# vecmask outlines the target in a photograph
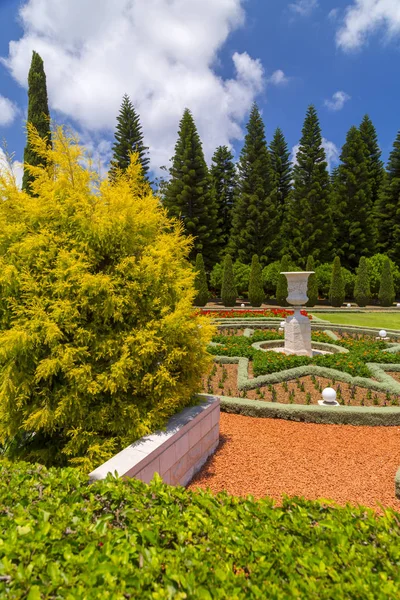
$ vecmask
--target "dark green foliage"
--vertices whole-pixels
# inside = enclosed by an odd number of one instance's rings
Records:
[[[233,160],[233,155],[229,150],[227,146],[219,146],[216,150],[212,158],[212,163],[210,171],[211,176],[212,190],[216,201],[218,212],[218,220],[220,231],[219,237],[220,255],[222,258],[225,253],[229,239],[232,223],[232,211],[234,199],[235,180],[236,174],[235,166]]]
[[[181,120],[172,166],[170,170],[171,179],[166,187],[163,202],[170,216],[180,219],[184,226],[185,233],[195,237],[190,257],[194,261],[197,253],[202,253],[207,268],[211,268],[217,261],[218,237],[218,222],[216,202],[212,192],[209,172],[204,157],[201,141],[191,112],[186,109]]]
[[[354,298],[357,304],[361,307],[365,306],[369,303],[371,295],[369,278],[367,261],[365,257],[361,257],[359,265],[357,272],[354,291]]]
[[[260,258],[261,263],[265,265],[267,261],[278,259],[280,242],[279,231],[279,203],[276,190],[273,190],[273,178],[271,168],[271,162],[265,138],[264,125],[258,108],[254,103],[251,112],[244,144],[238,165],[237,191],[232,216],[232,229],[230,243],[230,251],[242,262],[250,264],[253,255],[257,254]]]
[[[3,484],[0,490],[2,542],[0,546],[0,594],[1,598],[37,600],[47,598],[83,600],[138,598],[186,598],[202,600],[246,600],[303,598],[334,599],[394,599],[400,596],[400,583],[398,575],[398,540],[400,533],[398,514],[390,510],[381,516],[363,507],[338,507],[325,502],[285,498],[276,506],[271,499],[236,498],[225,493],[197,492],[162,484],[156,477],[149,486],[136,479],[111,479],[89,485],[87,479],[72,469],[59,470],[1,461],[0,473]]]
[[[142,129],[139,116],[134,107],[128,95],[124,94],[119,114],[117,118],[117,125],[115,135],[115,141],[113,145],[113,155],[109,174],[111,179],[113,179],[117,170],[126,171],[130,163],[130,156],[133,151],[139,153],[139,159],[142,166],[144,176],[146,177],[149,170],[149,166],[150,158],[147,156],[149,148],[144,145]]]
[[[281,261],[275,261],[267,265],[263,270],[263,283],[264,289],[269,297],[276,297],[276,291],[279,275],[281,271]],[[289,261],[287,271],[301,271],[301,269],[291,261]]]
[[[249,299],[251,306],[256,307],[260,307],[264,300],[265,296],[263,286],[262,273],[262,269],[258,259],[258,255],[254,255],[252,259],[249,287],[248,293]]]
[[[248,293],[251,265],[245,265],[239,261],[234,261],[233,267],[235,286],[239,295],[245,295]],[[220,291],[222,286],[223,270],[224,266],[223,263],[217,263],[213,268],[210,275],[210,285],[212,289]]]
[[[310,275],[308,279],[308,284],[307,291],[308,301],[305,305],[309,307],[315,306],[317,302],[318,298],[318,284],[316,274]],[[309,256],[307,260],[306,271],[315,271],[315,266],[313,256]]]
[[[360,125],[359,130],[363,141],[366,147],[366,151],[368,168],[369,180],[371,189],[372,201],[372,206],[375,208],[378,199],[381,186],[383,182],[385,173],[383,163],[381,159],[381,152],[378,141],[376,130],[369,116],[365,115]]]
[[[392,274],[391,269],[390,261],[387,257],[383,265],[382,275],[379,292],[379,295],[378,295],[381,306],[392,306],[393,302],[395,298],[395,294]]]
[[[381,252],[387,254],[396,264],[400,264],[400,163],[400,130],[393,145],[389,159],[386,176],[382,188],[381,194],[377,203],[377,223],[379,238],[379,248]]]
[[[329,300],[332,306],[336,307],[340,307],[343,303],[345,298],[345,289],[342,274],[340,257],[336,256],[333,263],[332,275],[330,288],[329,293]]]
[[[287,279],[285,275],[279,275],[276,290],[276,301],[279,306],[289,306],[286,299],[288,295],[288,284]],[[280,266],[280,272],[288,272],[289,264],[289,256],[285,254],[282,258]]]
[[[224,261],[224,265],[222,281],[221,295],[222,303],[227,307],[231,307],[235,306],[236,302],[237,294],[237,290],[235,285],[233,269],[232,263],[232,259],[230,255],[226,255]]]
[[[288,207],[283,228],[284,244],[285,251],[289,253],[295,261],[303,267],[305,258],[311,254],[317,262],[323,262],[331,259],[332,223],[330,205],[330,180],[327,166],[325,150],[322,146],[322,137],[318,117],[314,107],[310,106],[307,111],[297,156],[297,162],[293,170],[293,189],[288,203]]]
[[[43,61],[39,54],[33,51],[32,59],[28,77],[28,109],[27,122],[34,126],[42,139],[47,139],[51,145],[50,117],[47,92],[46,79],[44,68]],[[24,163],[29,165],[36,166],[45,164],[43,157],[38,156],[31,146],[28,139],[24,152]],[[23,176],[22,189],[31,194],[30,184],[34,177],[25,167]]]
[[[329,263],[324,263],[315,268],[318,285],[319,296],[325,298],[329,298],[329,292],[331,283],[333,267],[333,262]],[[341,272],[345,288],[345,298],[353,298],[354,293],[355,275],[342,266]]]
[[[357,267],[361,256],[371,256],[374,250],[376,234],[373,210],[372,193],[368,165],[367,149],[357,128],[351,126],[341,153],[341,161],[333,193],[334,218],[336,238],[335,242],[337,255],[341,257],[344,266],[353,270]]]
[[[196,296],[194,300],[194,305],[202,307],[206,305],[208,301],[209,297],[209,293],[207,283],[207,278],[203,258],[201,254],[198,254],[196,257],[195,269],[196,273],[195,282],[195,288],[197,292]]]
[[[276,190],[280,211],[280,219],[282,221],[291,189],[292,171],[292,164],[290,160],[290,152],[282,130],[277,127],[270,145],[270,152],[271,166],[273,177],[273,185]]]
[[[388,256],[384,254],[376,254],[367,259],[368,270],[372,297],[378,298],[383,268],[385,262]],[[393,278],[395,293],[396,297],[400,292],[400,268],[390,259],[391,274]]]

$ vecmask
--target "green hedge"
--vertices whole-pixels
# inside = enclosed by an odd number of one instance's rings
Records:
[[[274,507],[271,500],[240,499],[226,494],[197,493],[167,486],[156,480],[148,486],[136,480],[106,480],[89,486],[85,478],[72,469],[60,470],[0,462],[0,506],[1,537],[0,548],[0,597],[10,599],[123,600],[127,598],[156,599],[237,600],[303,598],[318,600],[357,598],[386,599],[400,597],[398,566],[400,558],[398,514],[388,510],[382,518],[369,509],[351,507],[339,508],[331,504],[285,498],[282,507]]]

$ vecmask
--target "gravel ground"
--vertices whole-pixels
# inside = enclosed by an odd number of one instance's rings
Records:
[[[214,493],[224,490],[233,495],[244,496],[250,494],[257,498],[269,496],[279,502],[284,494],[291,496],[303,496],[308,499],[330,499],[343,506],[348,502],[354,505],[358,504],[379,510],[379,504],[400,511],[400,502],[394,497],[394,476],[400,464],[400,427],[357,427],[345,425],[324,425],[290,422],[286,420],[257,418],[221,413],[220,429],[221,443],[215,454],[206,464],[190,485],[189,489],[210,488]]]

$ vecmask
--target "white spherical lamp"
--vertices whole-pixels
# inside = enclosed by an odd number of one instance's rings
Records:
[[[285,320],[284,322],[283,320],[280,324],[280,328],[284,329],[286,324]]]
[[[383,329],[379,331],[379,336],[383,339],[387,337],[387,333],[385,329],[384,331]]]
[[[351,304],[349,302],[347,305],[347,308],[351,308]]]
[[[321,399],[318,403],[323,406],[338,406],[339,404],[336,399],[337,394],[335,390],[330,387],[326,387],[322,392],[323,401]]]
[[[400,303],[397,303],[396,306],[398,308],[400,308]]]
[[[244,308],[245,306],[245,305],[243,302],[241,305],[241,308]]]

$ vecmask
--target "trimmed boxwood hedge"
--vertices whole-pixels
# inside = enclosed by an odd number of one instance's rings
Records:
[[[337,508],[331,503],[285,498],[281,507],[274,507],[271,500],[240,499],[223,493],[215,496],[208,492],[193,492],[164,485],[157,478],[148,486],[137,480],[116,480],[112,478],[89,486],[85,477],[71,468],[60,470],[0,461],[0,518],[0,597],[11,599],[123,600],[129,598],[154,599],[241,600],[303,598],[318,600],[358,598],[385,599],[399,597],[400,526],[399,515],[389,510],[380,518],[370,509],[350,507]]]

